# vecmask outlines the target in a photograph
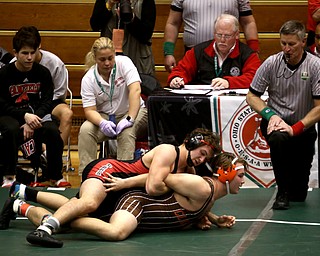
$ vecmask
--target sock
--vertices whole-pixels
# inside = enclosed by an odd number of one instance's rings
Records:
[[[42,225],[47,222],[48,218],[49,220],[49,217],[53,216],[51,214],[47,214],[43,216],[40,223],[42,224],[40,225]]]
[[[41,225],[36,229],[41,230],[42,230],[46,232],[50,235],[52,235],[53,231],[54,231],[58,230],[60,226],[60,222],[55,217],[51,216],[50,216],[46,222]]]
[[[14,202],[13,206],[13,210],[14,212],[19,214],[20,215],[25,217],[25,215],[26,217],[28,212],[33,206],[34,208],[34,206],[27,203],[21,200],[17,199]]]
[[[25,187],[24,199],[30,201],[37,203],[37,195],[39,191],[35,189],[33,189],[29,187]]]

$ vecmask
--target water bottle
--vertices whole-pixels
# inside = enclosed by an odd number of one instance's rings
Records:
[[[109,121],[114,122],[112,123],[116,124],[116,119],[115,114],[110,114],[109,117]]]

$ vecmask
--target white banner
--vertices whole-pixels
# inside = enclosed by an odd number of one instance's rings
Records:
[[[273,172],[269,148],[265,139],[261,134],[260,127],[261,116],[256,113],[246,102],[245,95],[241,96],[222,95],[220,92],[220,95],[214,95],[210,97],[211,107],[212,130],[220,134],[221,138],[222,147],[224,151],[232,152],[246,160],[249,165],[249,169],[246,174],[245,187],[263,187],[267,188],[276,185]],[[311,187],[318,187],[318,155],[317,142],[316,144],[316,153],[311,171],[310,182]],[[263,100],[267,100],[267,96],[263,96]]]

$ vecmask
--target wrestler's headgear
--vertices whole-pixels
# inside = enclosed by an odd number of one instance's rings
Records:
[[[219,167],[217,171],[214,175],[217,176],[219,181],[227,185],[227,193],[230,194],[230,190],[229,183],[234,179],[237,174],[237,172],[240,168],[241,169],[245,167],[243,165],[235,167],[237,166],[235,164],[238,159],[236,156],[232,161],[231,166],[230,166],[226,169],[222,168],[224,167]]]
[[[209,146],[214,150],[214,146],[209,143],[205,141],[204,136],[200,133],[194,133],[196,134],[191,134],[189,138],[186,138],[184,142],[185,146],[188,151],[188,155],[187,162],[188,166],[192,167],[194,165],[191,159],[190,152],[191,151],[205,144]]]

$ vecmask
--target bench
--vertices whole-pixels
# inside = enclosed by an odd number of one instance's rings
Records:
[[[77,136],[79,128],[84,119],[84,116],[80,98],[80,83],[85,71],[84,66],[84,59],[87,52],[89,51],[94,40],[99,37],[99,33],[91,31],[89,21],[94,4],[94,0],[22,0],[15,1],[9,0],[0,0],[2,10],[6,10],[0,15],[0,38],[1,46],[9,51],[12,51],[12,37],[19,28],[24,25],[33,25],[38,28],[42,37],[42,48],[57,54],[65,63],[69,72],[70,80],[70,87],[73,93],[75,100],[73,106],[74,115],[71,140],[71,144],[77,144]],[[250,2],[257,25],[259,33],[260,49],[260,57],[262,61],[272,54],[280,51],[279,36],[278,32],[281,25],[286,21],[290,19],[300,20],[306,24],[307,16],[307,1],[281,1],[277,2],[252,0]],[[168,74],[165,70],[163,64],[164,59],[162,50],[164,30],[170,7],[171,0],[156,0],[157,10],[157,18],[152,41],[152,45],[156,66],[156,77],[164,87],[165,86]],[[184,51],[182,36],[182,29],[176,45],[175,54],[177,61],[183,57]],[[243,33],[240,40],[244,40]]]

